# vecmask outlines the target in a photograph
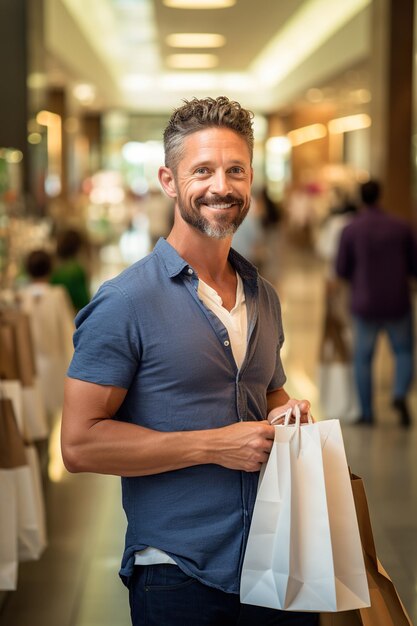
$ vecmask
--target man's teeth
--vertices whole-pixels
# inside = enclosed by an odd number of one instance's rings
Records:
[[[225,209],[232,207],[234,205],[231,203],[227,204],[208,204],[206,205],[212,208],[218,210]]]

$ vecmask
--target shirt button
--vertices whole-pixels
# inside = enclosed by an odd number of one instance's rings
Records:
[[[228,347],[230,344],[231,343],[227,340],[224,341],[224,346]]]
[[[194,273],[192,268],[188,268],[188,274],[192,275]]]

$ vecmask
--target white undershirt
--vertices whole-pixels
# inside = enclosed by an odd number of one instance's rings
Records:
[[[200,279],[198,285],[198,295],[205,305],[208,308],[218,317],[225,327],[228,333],[232,350],[238,369],[240,369],[245,358],[247,342],[247,313],[243,283],[240,274],[236,273],[237,278],[236,301],[234,306],[230,312],[226,308],[222,306],[222,299],[214,289]],[[174,560],[161,550],[151,547],[147,547],[146,549],[135,553],[135,565],[147,565],[167,563],[176,564]]]
[[[198,287],[198,295],[203,302],[220,320],[227,329],[234,358],[239,369],[240,369],[246,354],[247,335],[247,313],[242,279],[237,273],[236,303],[230,312],[223,305],[222,299],[215,290],[200,279]]]

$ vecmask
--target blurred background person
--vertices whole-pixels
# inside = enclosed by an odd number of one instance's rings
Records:
[[[393,406],[399,413],[401,425],[407,427],[412,421],[406,397],[413,381],[413,326],[409,278],[417,278],[417,245],[414,233],[405,222],[384,212],[380,205],[381,187],[379,181],[371,180],[360,186],[363,209],[355,220],[343,230],[336,262],[336,273],[351,284],[351,309],[354,327],[354,364],[355,376],[362,412],[358,424],[373,425],[374,419],[372,376],[372,365],[377,340],[382,331],[387,333],[395,361],[395,375],[393,395]]]
[[[326,262],[326,272],[329,279],[330,280],[335,278],[334,263],[337,255],[341,233],[344,228],[357,214],[358,208],[356,204],[347,194],[343,188],[335,186],[331,189],[330,193],[329,210],[319,227],[315,245],[316,253]]]
[[[75,329],[74,324],[74,311],[66,290],[61,286],[49,284],[52,267],[52,256],[46,251],[42,249],[36,249],[29,253],[25,260],[25,268],[29,282],[18,291],[18,298],[22,308],[29,316],[33,340],[36,368],[49,421],[52,422],[55,415],[62,408],[65,373],[71,359],[73,352],[72,336]]]
[[[330,188],[328,213],[319,226],[315,242],[315,251],[324,263],[324,313],[319,350],[318,373],[320,403],[324,416],[328,419],[336,418],[350,423],[358,419],[359,407],[353,373],[352,354],[352,324],[349,308],[349,286],[336,276],[334,267],[342,231],[357,215],[357,205],[353,203],[345,189],[339,185]]]
[[[324,263],[325,299],[325,309],[326,315],[336,318],[344,330],[345,340],[350,336],[351,322],[349,311],[349,289],[344,281],[340,280],[336,275],[335,266],[342,230],[356,217],[358,210],[357,205],[342,187],[335,186],[330,191],[329,211],[320,224],[315,242],[315,251]]]
[[[81,261],[81,252],[85,242],[83,237],[79,231],[71,229],[58,233],[57,238],[57,245],[56,249],[57,263],[52,273],[50,281],[52,285],[61,285],[65,287],[69,295],[76,313],[89,303],[90,297],[89,283],[87,271]]]

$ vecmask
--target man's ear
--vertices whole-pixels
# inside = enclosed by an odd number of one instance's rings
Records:
[[[171,169],[165,166],[161,166],[159,169],[158,174],[159,181],[163,189],[167,195],[171,198],[177,198],[177,193],[175,179],[173,173]]]

